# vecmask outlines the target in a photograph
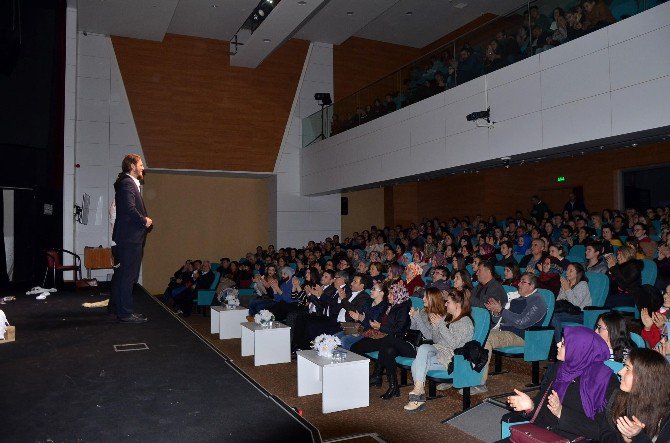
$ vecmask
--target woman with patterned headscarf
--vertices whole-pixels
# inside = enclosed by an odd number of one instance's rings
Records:
[[[411,262],[405,267],[406,283],[405,283],[408,293],[413,296],[416,288],[421,287],[426,287],[422,279],[423,269],[419,263]]]

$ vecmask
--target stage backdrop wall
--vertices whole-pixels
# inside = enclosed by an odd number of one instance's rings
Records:
[[[268,246],[267,207],[268,203],[266,178],[240,178],[149,172],[147,176],[144,189],[144,196],[149,215],[154,221],[154,228],[147,238],[143,262],[143,286],[151,293],[162,293],[171,275],[187,258],[217,261],[224,256],[237,260],[247,252],[254,250],[257,245]]]
[[[384,225],[384,188],[375,188],[371,189],[345,193],[340,194],[344,197],[348,198],[348,215],[342,215],[341,220],[341,227],[342,239],[346,238],[354,232],[361,232],[365,229],[369,229],[370,226],[375,225],[380,228]]]
[[[406,225],[423,217],[445,217],[482,214],[503,217],[518,209],[527,214],[531,207],[530,197],[534,194],[540,195],[554,212],[561,209],[573,187],[583,186],[585,202],[590,211],[617,207],[619,192],[618,176],[621,170],[670,163],[670,141],[661,143],[555,160],[487,170],[476,173],[460,174],[434,180],[402,184],[386,188],[387,200],[396,203],[392,209],[387,208],[385,223],[391,225],[400,223]],[[560,175],[565,177],[565,182],[556,182]]]

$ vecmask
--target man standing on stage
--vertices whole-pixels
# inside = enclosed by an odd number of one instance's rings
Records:
[[[153,224],[152,219],[148,217],[140,191],[140,182],[143,178],[144,167],[141,157],[136,154],[127,154],[122,162],[122,171],[114,184],[116,208],[116,219],[114,225],[112,238],[116,245],[116,262],[119,266],[115,268],[112,283],[112,299],[115,305],[116,315],[121,323],[141,323],[146,322],[147,318],[140,314],[134,312],[132,294],[134,285],[138,278],[141,264],[144,242],[147,230]]]

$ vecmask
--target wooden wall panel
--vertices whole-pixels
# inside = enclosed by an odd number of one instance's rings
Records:
[[[154,173],[147,177],[144,193],[147,209],[154,222],[154,227],[147,237],[143,261],[143,286],[151,293],[158,294],[163,292],[172,273],[188,258],[217,261],[224,255],[236,260],[259,245],[268,245],[268,206],[267,179],[239,178],[182,174]],[[230,214],[234,207],[234,215]]]
[[[360,232],[364,229],[369,229],[373,224],[381,228],[384,224],[384,188],[373,188],[354,192],[342,193],[341,196],[348,198],[348,215],[341,215],[341,228],[342,238],[346,238],[356,231]]]
[[[117,37],[112,40],[142,146],[149,166],[160,168],[272,172],[308,47],[307,41],[291,40],[283,45],[255,69],[232,67],[229,63],[229,43],[223,41],[167,34],[162,42],[156,42]]]
[[[596,210],[617,207],[618,189],[618,175],[621,170],[670,163],[670,141],[658,144],[606,151],[599,153],[509,167],[485,170],[478,173],[459,174],[429,181],[415,182],[393,186],[392,191],[394,205],[392,214],[386,214],[386,224],[391,217],[398,223],[419,220],[424,217],[446,217],[482,214],[486,216],[493,214],[499,218],[509,215],[518,209],[527,214],[531,207],[530,197],[535,194],[545,197],[552,211],[561,209],[571,189],[576,186],[583,186],[587,207]],[[565,176],[567,181],[560,183],[556,182],[557,176]],[[415,197],[416,205],[410,204]]]

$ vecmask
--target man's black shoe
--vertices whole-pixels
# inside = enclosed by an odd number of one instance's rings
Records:
[[[119,321],[121,323],[143,323],[148,321],[149,320],[145,317],[138,314],[132,314],[131,316],[124,318],[120,318]]]

